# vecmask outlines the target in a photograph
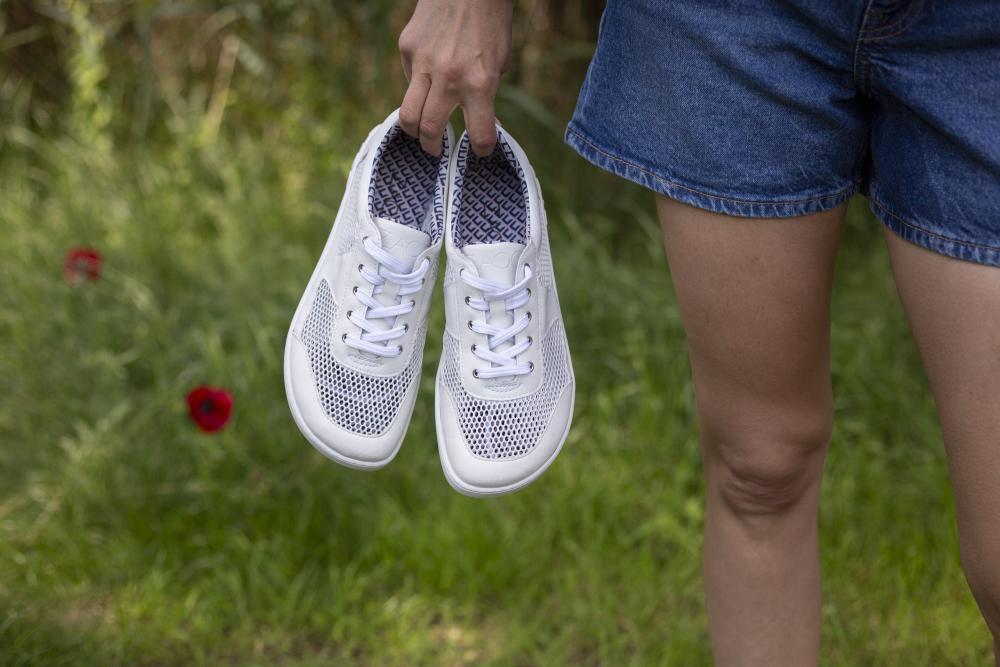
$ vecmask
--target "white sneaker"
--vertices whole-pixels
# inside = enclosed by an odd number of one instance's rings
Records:
[[[454,134],[449,125],[444,141],[444,152],[439,159],[421,151],[419,142],[400,130],[397,110],[371,132],[354,161],[345,194],[327,244],[294,315],[286,343],[284,370],[286,393],[291,411],[301,432],[319,451],[336,462],[359,469],[378,469],[392,460],[403,441],[418,391],[428,310],[437,273],[444,221],[446,177]]]
[[[471,152],[467,135],[463,135],[452,158],[449,172],[450,194],[445,226],[447,266],[444,283],[446,327],[436,386],[436,420],[439,451],[446,478],[455,489],[468,496],[491,496],[512,492],[532,482],[552,463],[565,441],[572,419],[575,383],[555,286],[546,229],[546,218],[538,182],[524,152],[509,134],[498,126],[498,147],[489,158],[480,159]]]

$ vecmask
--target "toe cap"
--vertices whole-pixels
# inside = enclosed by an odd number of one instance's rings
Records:
[[[459,491],[468,495],[498,495],[511,492],[531,482],[551,464],[564,442],[572,416],[575,387],[571,384],[564,389],[536,445],[526,454],[519,457],[506,459],[488,459],[477,456],[472,453],[463,436],[455,404],[447,389],[439,382],[437,386],[437,427],[440,453],[443,467],[450,483]]]
[[[320,452],[339,463],[352,467],[364,469],[377,469],[389,463],[397,452],[402,442],[413,406],[419,381],[415,377],[404,394],[394,418],[383,432],[376,435],[369,435],[352,432],[336,424],[325,411],[318,390],[308,354],[302,342],[293,333],[288,339],[286,352],[285,375],[286,394],[292,413],[301,432]]]

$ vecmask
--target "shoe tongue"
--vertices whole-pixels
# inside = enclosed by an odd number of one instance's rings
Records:
[[[402,261],[412,265],[418,255],[430,246],[431,240],[428,234],[420,230],[396,222],[386,218],[375,218],[374,222],[381,235],[383,249]]]
[[[526,246],[518,243],[500,242],[502,243],[478,244],[470,244],[463,247],[462,251],[475,264],[479,276],[497,283],[505,287],[512,286],[517,280],[518,259]]]

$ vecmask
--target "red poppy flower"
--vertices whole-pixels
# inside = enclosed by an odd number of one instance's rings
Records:
[[[93,282],[99,279],[101,274],[102,257],[99,251],[92,248],[78,247],[69,249],[65,257],[64,264],[64,274],[66,281],[72,284],[79,284],[86,281]]]
[[[231,394],[223,389],[206,386],[197,386],[187,396],[189,412],[192,419],[203,432],[212,433],[220,430],[225,427],[231,416],[233,401]]]

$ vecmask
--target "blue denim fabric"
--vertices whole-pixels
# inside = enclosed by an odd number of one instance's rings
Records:
[[[610,0],[603,16],[597,48],[566,135],[567,143],[595,164],[670,197],[704,209],[736,216],[777,217],[801,215],[833,208],[856,192],[865,192],[878,219],[908,241],[957,258],[1000,266],[1000,1],[991,0]]]

